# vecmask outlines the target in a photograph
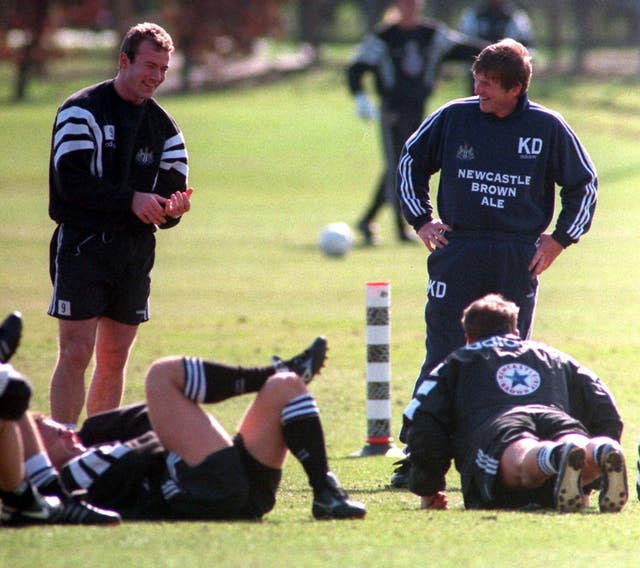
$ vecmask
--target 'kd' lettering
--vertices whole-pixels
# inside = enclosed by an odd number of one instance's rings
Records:
[[[542,150],[543,143],[542,139],[538,138],[534,138],[528,137],[524,138],[520,137],[518,145],[518,154],[536,155],[540,154]]]
[[[443,298],[446,294],[447,287],[446,283],[438,281],[430,281],[428,288],[428,296],[436,298]]]

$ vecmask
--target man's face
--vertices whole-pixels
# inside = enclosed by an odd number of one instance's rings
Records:
[[[490,113],[502,118],[510,114],[516,107],[521,90],[519,85],[507,90],[501,84],[497,79],[489,76],[484,73],[476,73],[474,76],[474,93],[479,96],[480,104],[480,110],[486,113]]]
[[[170,54],[163,50],[157,51],[150,40],[142,40],[132,63],[125,53],[120,53],[119,60],[120,66],[118,76],[119,94],[126,100],[134,104],[139,104],[152,97],[156,89],[165,79],[170,61]]]
[[[43,443],[54,466],[59,467],[71,459],[77,451],[83,449],[80,439],[74,431],[70,430],[61,424],[49,418],[37,419],[36,423]]]
[[[401,13],[406,17],[411,17],[419,15],[422,9],[423,5],[423,0],[397,0],[396,4]]]

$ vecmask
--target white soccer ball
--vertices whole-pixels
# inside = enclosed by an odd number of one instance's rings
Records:
[[[354,238],[352,230],[347,223],[341,222],[336,222],[328,225],[321,231],[318,242],[319,247],[325,255],[333,257],[340,257],[349,252],[353,245]]]

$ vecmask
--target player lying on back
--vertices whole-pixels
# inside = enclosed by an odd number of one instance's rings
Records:
[[[472,303],[464,311],[462,322],[468,344],[454,352],[432,371],[430,378],[423,383],[404,413],[413,421],[408,440],[411,461],[410,490],[420,496],[422,508],[446,509],[445,476],[453,459],[460,475],[465,508],[553,507],[562,512],[575,512],[587,505],[590,487],[600,487],[599,506],[601,512],[621,511],[628,499],[625,459],[619,440],[624,426],[611,393],[595,375],[567,355],[540,343],[519,338],[517,330],[518,306],[492,293]]]
[[[274,356],[273,365],[253,368],[231,366],[191,357],[171,357],[160,359],[151,365],[146,378],[147,402],[91,416],[77,433],[43,416],[36,419],[53,466],[59,469],[65,486],[71,490],[85,490],[90,502],[117,510],[125,519],[259,519],[274,507],[286,455],[289,449],[301,463],[313,492],[312,514],[317,519],[363,518],[367,512],[363,505],[348,498],[329,469],[318,408],[306,385],[322,369],[328,347],[325,338],[317,338],[306,351],[285,362]],[[241,420],[238,434],[233,438],[199,405],[214,403],[245,393],[257,393]]]

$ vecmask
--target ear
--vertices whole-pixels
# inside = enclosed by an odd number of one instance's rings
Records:
[[[521,97],[519,96],[523,94],[523,85],[519,84],[508,90],[508,91],[510,95],[516,98]]]
[[[126,53],[120,51],[119,56],[119,68],[121,69],[125,68],[131,63]]]

